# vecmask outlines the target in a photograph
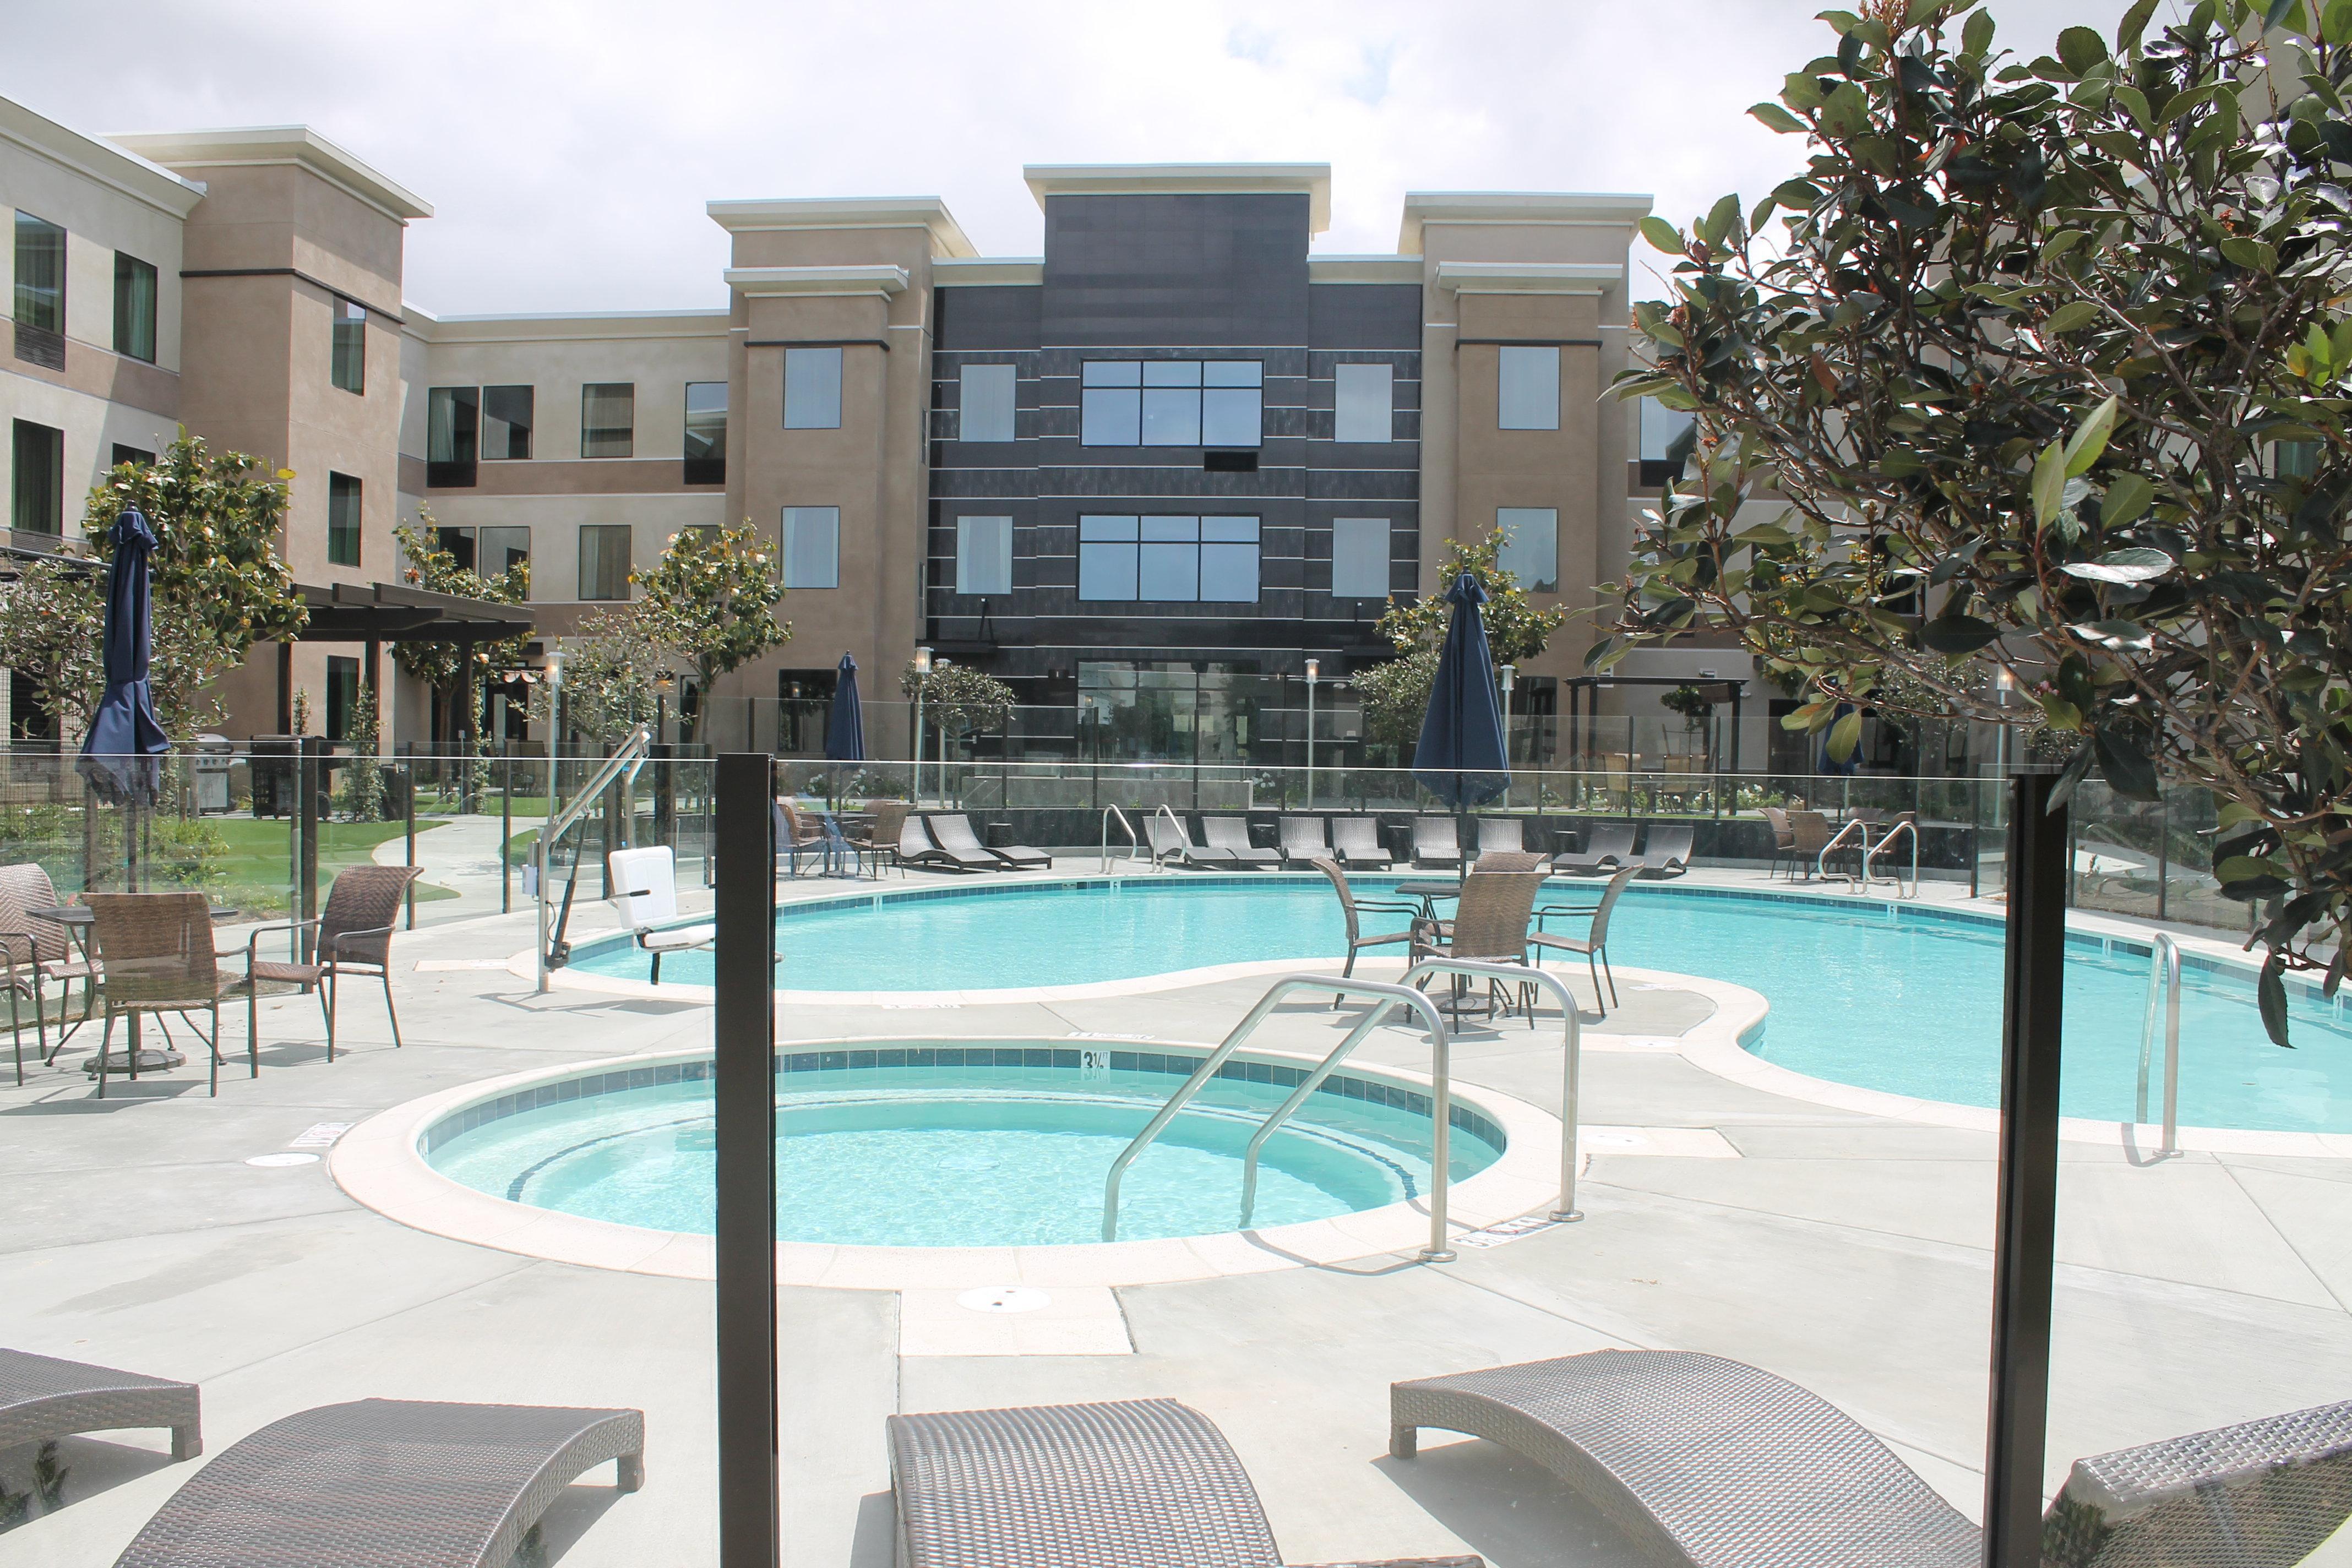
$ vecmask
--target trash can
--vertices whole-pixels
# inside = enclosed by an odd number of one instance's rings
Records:
[[[252,813],[256,817],[289,816],[295,814],[297,804],[295,780],[299,737],[289,735],[253,736],[247,743],[252,795]]]
[[[988,848],[1003,848],[1012,847],[1015,842],[1013,825],[1008,822],[990,822],[985,825],[983,844]]]
[[[226,814],[231,810],[230,772],[235,747],[226,738],[214,733],[199,734],[193,748],[192,767],[195,810],[199,814]]]

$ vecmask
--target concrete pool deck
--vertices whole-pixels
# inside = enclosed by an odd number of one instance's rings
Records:
[[[1429,1443],[1411,1464],[1384,1458],[1390,1380],[1622,1344],[1712,1350],[1792,1377],[1848,1409],[1973,1516],[1983,1417],[1994,1139],[1982,1130],[1816,1103],[1700,1068],[1678,1046],[1715,1008],[1696,989],[1631,990],[1605,1023],[1586,1016],[1584,1222],[1465,1247],[1457,1263],[1417,1265],[1410,1254],[1106,1291],[1128,1353],[1076,1353],[1103,1325],[1097,1299],[1068,1300],[1063,1351],[1043,1311],[1028,1354],[969,1354],[968,1310],[945,1292],[791,1288],[782,1291],[786,1558],[795,1564],[887,1564],[891,1537],[881,1419],[895,1411],[1169,1394],[1206,1411],[1235,1444],[1291,1562],[1475,1550],[1502,1568],[1622,1563],[1616,1538],[1535,1468],[1482,1442]],[[425,1095],[508,1073],[708,1043],[709,1010],[687,1001],[562,990],[541,997],[502,964],[531,940],[528,913],[403,934],[394,948],[406,1048],[398,1052],[363,987],[345,997],[342,1058],[327,1065],[307,997],[265,1002],[262,1078],[230,1070],[212,1100],[196,1065],[93,1101],[76,1049],[0,1093],[0,1344],[201,1382],[208,1452],[294,1409],[368,1395],[640,1406],[648,1413],[647,1488],[616,1500],[602,1474],[572,1491],[549,1523],[560,1563],[580,1568],[715,1561],[709,1284],[533,1259],[411,1230],[352,1201],[320,1163],[256,1167],[253,1157],[314,1151],[336,1128]],[[2050,1485],[2072,1457],[2352,1394],[2352,1161],[2210,1151],[2155,1161],[2120,1140],[2064,1145]],[[795,1005],[780,1020],[782,1038],[1117,1035],[1214,1040],[1263,993],[1264,980],[1240,977],[1141,996],[890,1009]],[[166,1463],[160,1433],[68,1441],[68,1504],[0,1538],[0,1562],[106,1563],[195,1467]],[[1553,1112],[1560,1105],[1556,1020],[1465,1035],[1456,1074]],[[1350,1017],[1306,1001],[1279,1012],[1263,1037],[1272,1048],[1320,1052]],[[1426,1066],[1418,1037],[1392,1028],[1366,1044],[1368,1061]],[[30,1455],[0,1455],[0,1479],[21,1490]],[[2313,1561],[2352,1563],[2341,1539]]]

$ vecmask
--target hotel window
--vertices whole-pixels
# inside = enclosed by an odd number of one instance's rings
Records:
[[[332,301],[331,379],[334,386],[353,394],[364,393],[365,336],[367,311],[363,306],[338,296]]]
[[[362,480],[352,476],[331,472],[329,479],[328,528],[327,531],[328,559],[331,564],[355,566],[361,564],[362,541]]]
[[[1554,346],[1502,346],[1498,352],[1498,425],[1501,429],[1555,430],[1559,428],[1559,349]]]
[[[832,506],[790,506],[782,508],[782,518],[783,586],[787,589],[829,589],[838,587],[839,509]]]
[[[584,601],[613,601],[628,599],[631,564],[631,530],[628,525],[588,524],[579,529],[580,598]]]
[[[684,458],[682,480],[687,484],[718,485],[725,483],[729,384],[725,382],[687,383],[685,391]]]
[[[843,351],[838,347],[790,348],[785,351],[783,427],[793,429],[837,428],[841,426]]]
[[[354,658],[330,655],[327,659],[326,697],[326,738],[335,742],[352,739],[348,731],[350,717],[355,706],[359,683],[359,660]],[[366,737],[369,752],[373,752],[375,737]]]
[[[1387,364],[1342,364],[1335,367],[1335,441],[1359,443],[1387,442],[1392,440],[1392,367]]]
[[[476,466],[478,449],[479,395],[478,387],[433,387],[428,391],[427,487],[470,487],[476,483]]]
[[[117,354],[152,363],[156,360],[156,331],[159,277],[153,265],[120,251],[115,253],[113,346]]]
[[[14,421],[11,527],[16,531],[55,535],[61,531],[64,487],[63,430],[21,419]]]
[[[528,526],[437,526],[434,531],[436,545],[450,554],[460,569],[476,572],[486,577],[497,577],[518,564],[529,564],[531,533]]]
[[[1337,518],[1333,521],[1331,595],[1335,597],[1385,598],[1391,591],[1391,521],[1384,518]]]
[[[127,463],[139,467],[152,467],[156,459],[156,454],[152,450],[140,448],[121,443],[111,445],[110,467],[118,467]]]
[[[634,420],[634,384],[588,384],[583,387],[581,451],[583,458],[629,458],[633,455]]]
[[[1670,409],[1652,397],[1639,400],[1639,482],[1645,487],[1658,487],[1679,479],[1696,446],[1695,416],[1689,412]]]
[[[1008,516],[966,516],[957,521],[957,563],[956,593],[968,595],[1003,595],[1011,594],[1014,520]]]
[[[18,210],[15,216],[14,295],[15,350],[16,359],[54,370],[64,369],[66,274],[66,231],[60,226]]]
[[[530,385],[499,385],[482,388],[482,458],[487,460],[528,460],[531,458],[536,389]]]
[[[1559,589],[1557,510],[1550,508],[1498,508],[1496,526],[1507,535],[1497,565],[1516,575],[1520,587],[1528,592],[1557,593]]]
[[[1256,361],[1093,361],[1082,365],[1082,445],[1255,447],[1262,440],[1263,364]]]
[[[1258,598],[1260,525],[1257,517],[1087,515],[1080,518],[1079,596],[1080,600],[1244,603]]]
[[[972,364],[961,367],[959,398],[959,439],[965,442],[1006,442],[1015,439],[1016,369],[1013,365]]]

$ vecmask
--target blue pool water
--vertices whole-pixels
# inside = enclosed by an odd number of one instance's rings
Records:
[[[1669,887],[1633,887],[1619,908],[1610,946],[1617,964],[1696,973],[1754,988],[1771,1003],[1768,1029],[1749,1046],[1763,1058],[1816,1077],[1927,1099],[1981,1106],[1997,1104],[2001,926],[1930,909]],[[927,897],[856,900],[779,913],[780,987],[811,990],[968,990],[1076,984],[1275,958],[1338,963],[1344,931],[1333,894],[1320,879],[1191,879],[1172,876],[1076,886],[927,890]],[[2294,1050],[2271,1046],[2259,1023],[2248,972],[2191,966],[2184,972],[2180,1118],[2188,1125],[2352,1132],[2352,1030],[2331,1004],[2291,987]],[[2090,1120],[2124,1121],[2132,1115],[2148,957],[2078,936],[2071,944],[2065,990],[2064,1112]],[[644,978],[644,955],[609,945],[574,959],[585,970]],[[709,984],[708,953],[667,959],[664,982]],[[1591,900],[1598,889],[1553,884],[1546,899]],[[1402,917],[1369,916],[1368,929],[1387,929]]]
[[[898,1057],[898,1064],[779,1074],[778,1236],[795,1241],[913,1247],[1038,1245],[1099,1241],[1105,1179],[1112,1162],[1181,1080],[1171,1072],[933,1064],[932,1058],[980,1058],[982,1050],[939,1047],[862,1054],[859,1058]],[[428,1162],[445,1175],[490,1194],[584,1217],[665,1230],[712,1232],[715,1148],[709,1079],[704,1077],[579,1096],[525,1109],[433,1142]],[[1426,1110],[1327,1091],[1317,1095],[1265,1145],[1250,1226],[1265,1227],[1370,1209],[1416,1197],[1427,1189],[1432,1124]],[[1288,1092],[1287,1085],[1219,1078],[1128,1168],[1121,1192],[1119,1239],[1163,1238],[1239,1228],[1242,1156],[1248,1137]],[[1492,1127],[1466,1128],[1456,1118],[1448,1165],[1457,1182],[1497,1158]]]

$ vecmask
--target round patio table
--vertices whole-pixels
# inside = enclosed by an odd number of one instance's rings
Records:
[[[1440,899],[1460,899],[1463,886],[1459,880],[1442,881],[1430,879],[1400,881],[1393,890],[1400,895],[1419,900],[1422,906],[1423,919],[1434,919],[1434,901]]]

